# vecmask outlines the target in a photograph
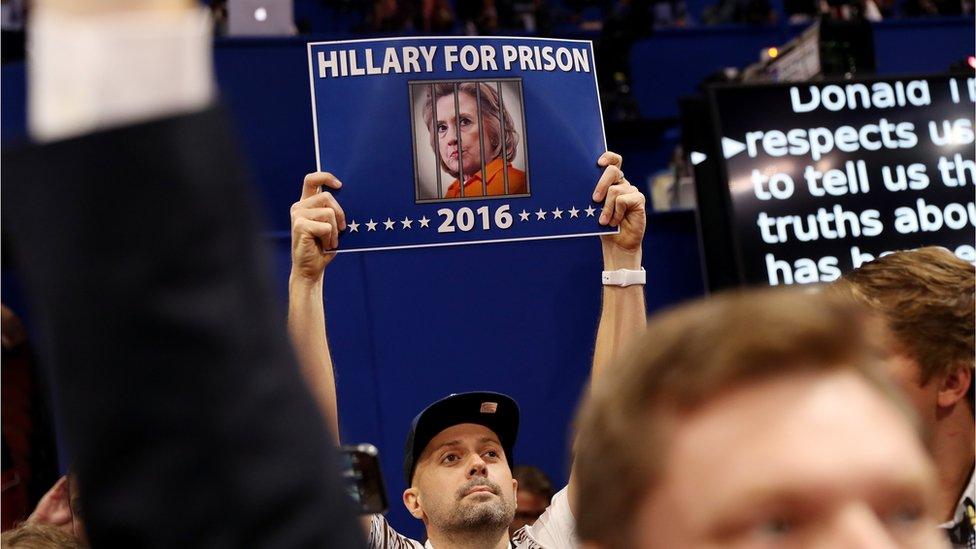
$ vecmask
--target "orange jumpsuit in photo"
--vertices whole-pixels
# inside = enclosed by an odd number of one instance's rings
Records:
[[[484,167],[487,175],[484,186],[487,196],[526,194],[527,189],[525,172],[510,165],[507,166],[508,180],[508,193],[505,193],[505,186],[503,167],[503,159],[499,156]],[[482,174],[480,170],[464,183],[464,197],[483,196],[482,179]],[[454,180],[445,193],[445,198],[460,198],[459,180]]]

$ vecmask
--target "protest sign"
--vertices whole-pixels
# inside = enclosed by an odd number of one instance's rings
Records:
[[[601,205],[592,202],[592,190],[603,169],[595,161],[606,148],[591,42],[524,38],[461,37],[457,38],[405,38],[308,43],[308,55],[317,169],[335,174],[344,184],[336,194],[347,216],[348,226],[340,237],[340,252],[593,235],[617,231],[597,224]]]

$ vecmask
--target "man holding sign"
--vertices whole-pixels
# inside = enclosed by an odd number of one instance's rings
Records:
[[[467,393],[451,396],[433,403],[415,418],[408,439],[404,470],[408,486],[402,499],[410,514],[424,522],[428,539],[426,545],[397,534],[381,515],[372,516],[369,525],[369,542],[373,548],[470,547],[508,548],[574,547],[573,476],[535,525],[521,529],[510,540],[507,528],[514,515],[517,483],[512,477],[512,451],[518,424],[518,407],[510,397],[496,393]],[[335,434],[338,430],[336,395],[331,359],[326,340],[322,289],[324,269],[334,259],[340,232],[346,228],[346,213],[327,189],[338,189],[343,185],[333,174],[318,172],[306,176],[301,200],[292,206],[292,270],[289,287],[289,328],[304,374]],[[605,268],[603,305],[594,354],[592,377],[601,376],[633,336],[639,334],[646,324],[641,265],[641,244],[646,223],[643,195],[622,176],[620,156],[607,151],[597,161],[605,169],[592,194],[593,200],[604,204],[598,220],[602,226],[619,227],[619,233],[601,236]]]

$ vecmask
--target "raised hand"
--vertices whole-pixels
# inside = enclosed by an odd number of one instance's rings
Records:
[[[346,228],[346,221],[344,212],[332,193],[321,188],[338,189],[343,185],[335,176],[327,172],[312,172],[305,177],[300,200],[291,206],[292,274],[315,280],[321,278],[325,268],[335,256],[334,250],[338,248],[338,237],[340,232]]]

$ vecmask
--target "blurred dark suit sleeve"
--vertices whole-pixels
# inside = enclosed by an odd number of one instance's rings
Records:
[[[73,465],[79,477],[86,525],[93,546],[150,547],[362,547],[361,531],[341,489],[329,434],[300,376],[285,335],[285,316],[271,294],[269,265],[257,233],[250,185],[220,108],[3,153],[3,224],[42,336],[42,356],[55,373],[57,406]]]

